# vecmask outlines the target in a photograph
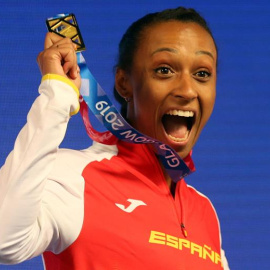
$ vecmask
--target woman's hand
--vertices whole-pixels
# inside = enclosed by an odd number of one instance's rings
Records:
[[[76,45],[68,38],[63,38],[53,33],[48,32],[45,38],[44,49],[45,50],[38,54],[37,60],[42,76],[49,73],[52,74],[57,74],[65,77],[69,79],[76,85],[78,89],[80,89],[81,81],[80,73],[79,72],[79,68],[77,64],[76,51]]]

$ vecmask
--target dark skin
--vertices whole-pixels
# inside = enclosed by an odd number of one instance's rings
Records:
[[[193,23],[184,23],[177,21],[171,21],[157,24],[146,29],[139,47],[134,56],[134,63],[130,72],[118,69],[116,75],[116,88],[121,96],[131,98],[131,102],[128,105],[128,111],[127,118],[134,127],[143,133],[165,143],[173,148],[182,158],[186,157],[194,146],[203,128],[211,115],[214,105],[216,93],[216,70],[217,54],[215,45],[213,39],[207,31],[197,24]],[[170,113],[187,116],[193,119],[192,129],[187,127],[183,124],[169,129],[173,136],[167,132],[162,120],[164,115]],[[164,172],[168,184],[170,187],[171,180],[168,175]]]
[[[81,84],[81,80],[79,72],[79,68],[77,64],[76,51],[76,45],[68,38],[63,38],[53,33],[47,33],[45,39],[44,46],[44,50],[38,55],[37,60],[42,76],[49,74],[55,74],[63,76],[67,78],[75,84],[79,90]]]

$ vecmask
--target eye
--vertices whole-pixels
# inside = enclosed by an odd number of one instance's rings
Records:
[[[162,75],[168,75],[173,73],[171,69],[168,67],[163,66],[155,69],[154,68],[155,73]]]
[[[205,70],[201,70],[197,72],[194,74],[194,75],[199,78],[199,79],[204,80],[210,77],[211,75],[211,73]]]

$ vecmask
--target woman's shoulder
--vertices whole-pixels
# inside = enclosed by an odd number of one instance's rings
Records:
[[[95,142],[91,146],[85,149],[79,150],[64,148],[60,148],[57,153],[57,156],[54,168],[54,171],[72,171],[81,173],[86,166],[90,163],[96,161],[100,161],[104,159],[110,159],[118,154],[118,150],[117,145],[107,145]]]

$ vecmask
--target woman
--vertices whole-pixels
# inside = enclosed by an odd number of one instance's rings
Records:
[[[46,269],[215,269],[229,269],[222,251],[218,218],[209,200],[185,183],[183,178],[174,185],[150,146],[130,144],[120,141],[113,145],[94,144],[86,150],[57,149],[64,137],[70,115],[76,113],[79,107],[78,92],[81,83],[74,46],[69,39],[63,39],[48,33],[45,40],[45,50],[39,54],[38,61],[43,78],[39,90],[40,94],[30,110],[27,123],[18,136],[14,149],[1,169],[0,182],[0,257],[1,263],[16,263],[43,254]],[[213,37],[203,18],[193,9],[178,8],[147,15],[133,24],[122,38],[119,48],[119,58],[115,78],[115,88],[120,98],[128,102],[122,111],[129,122],[141,132],[170,146],[188,163],[190,159],[190,153],[213,109],[215,97],[217,51]]]

